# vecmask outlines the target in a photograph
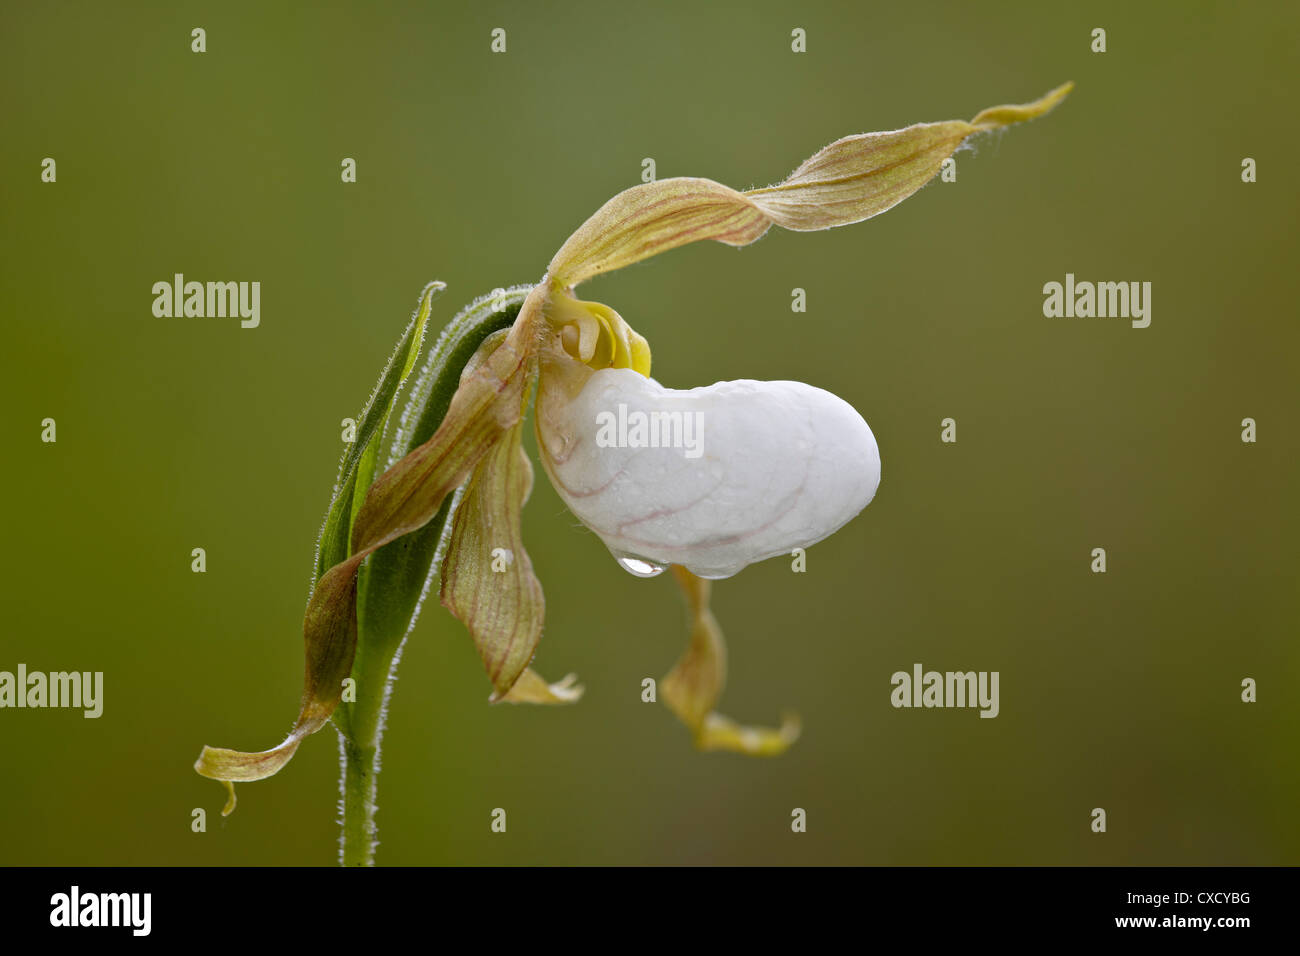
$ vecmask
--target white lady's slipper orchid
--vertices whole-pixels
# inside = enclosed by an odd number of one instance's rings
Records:
[[[318,556],[317,579],[304,621],[307,673],[299,720],[284,744],[259,754],[204,747],[197,772],[227,782],[259,779],[279,771],[303,739],[332,718],[347,679],[368,693],[367,707],[345,710],[345,820],[353,775],[358,793],[371,785],[388,670],[422,597],[428,568],[440,573],[441,602],[467,625],[500,701],[566,704],[580,696],[570,679],[550,685],[529,668],[542,632],[545,600],[522,543],[521,510],[533,478],[520,438],[532,382],[537,381],[535,420],[544,466],[565,503],[632,571],[649,575],[671,564],[691,610],[691,644],[661,685],[662,700],[692,731],[697,747],[760,754],[780,754],[799,732],[792,718],[774,731],[743,727],[713,712],[726,678],[721,631],[708,606],[711,578],[727,577],[758,560],[814,544],[841,527],[871,501],[880,479],[880,459],[872,430],[851,406],[827,392],[795,382],[736,381],[683,391],[664,388],[650,378],[650,346],[611,307],[573,297],[580,282],[701,239],[743,247],[775,225],[799,232],[857,223],[889,209],[922,187],[969,136],[1042,116],[1068,95],[1070,83],[1029,104],[985,109],[972,120],[924,124],[839,139],[812,156],[776,186],[741,192],[704,178],[674,178],[636,186],[613,197],[574,232],[552,259],[540,284],[512,300],[520,307],[508,330],[492,325],[483,299],[455,319],[433,350],[441,368],[465,369],[452,394],[431,386],[421,418],[437,428],[372,482],[375,446],[369,439],[346,457]],[[365,413],[366,429],[382,432],[392,398],[414,363],[427,309],[422,307]],[[363,620],[359,623],[358,576],[365,578]]]
[[[828,392],[797,382],[740,380],[687,390],[669,389],[633,370],[609,368],[593,373],[575,397],[544,385],[536,410],[542,458],[553,485],[575,516],[598,534],[626,569],[646,577],[676,564],[705,579],[725,578],[762,559],[808,547],[839,529],[870,502],[879,484],[881,466],[876,441],[866,422],[848,403]]]

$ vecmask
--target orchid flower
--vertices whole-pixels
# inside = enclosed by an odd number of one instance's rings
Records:
[[[845,137],[821,149],[778,185],[741,192],[705,178],[675,178],[639,185],[613,196],[561,246],[538,285],[498,291],[471,304],[447,326],[411,387],[400,420],[390,414],[416,363],[438,282],[426,288],[413,319],[360,419],[355,440],[347,449],[318,549],[314,585],[305,616],[306,678],[300,714],[287,740],[269,751],[250,753],[204,747],[195,769],[229,787],[228,813],[234,808],[233,782],[257,780],[279,772],[303,740],[333,718],[340,731],[344,761],[344,862],[371,862],[374,853],[374,782],[384,710],[400,648],[433,581],[443,604],[467,628],[483,660],[496,702],[571,703],[582,694],[571,678],[551,684],[530,669],[543,629],[544,598],[521,538],[521,513],[534,477],[521,443],[529,398],[536,390],[534,421],[543,468],[566,505],[634,575],[653,576],[670,566],[687,602],[692,631],[686,652],[659,686],[664,702],[689,729],[697,747],[766,755],[782,753],[799,733],[792,717],[775,729],[743,727],[714,711],[726,677],[722,633],[709,608],[710,580],[732,576],[749,564],[814,544],[843,526],[872,500],[880,480],[880,457],[872,430],[852,406],[828,392],[797,382],[733,381],[687,390],[666,389],[651,377],[651,347],[612,307],[575,296],[580,283],[685,244],[706,239],[743,247],[777,226],[799,232],[852,224],[884,212],[924,186],[970,136],[1042,116],[1069,94],[1069,83],[1030,104],[986,109],[969,122],[949,121]],[[376,478],[382,449],[388,465]]]

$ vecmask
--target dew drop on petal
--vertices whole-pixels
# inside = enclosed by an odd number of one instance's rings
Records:
[[[649,578],[657,576],[665,570],[665,566],[657,564],[641,558],[629,555],[615,555],[617,563],[625,570],[636,577]]]

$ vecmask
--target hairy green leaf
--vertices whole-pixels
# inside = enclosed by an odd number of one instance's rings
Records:
[[[363,494],[373,478],[377,450],[397,392],[415,365],[421,346],[433,298],[446,287],[444,283],[436,281],[428,284],[422,292],[415,312],[356,423],[355,440],[345,447],[332,499],[318,543],[314,579],[318,580],[331,567],[348,557],[350,531],[362,496],[355,493],[359,487]]]
[[[428,440],[442,423],[463,370],[487,336],[512,325],[531,287],[518,286],[476,300],[452,319],[429,352],[426,362],[409,393],[402,415],[389,424],[387,465],[391,465]],[[429,524],[378,549],[361,569],[358,581],[358,617],[361,643],[384,645],[403,638],[413,624],[436,567],[435,560],[448,530],[456,499],[449,496]]]

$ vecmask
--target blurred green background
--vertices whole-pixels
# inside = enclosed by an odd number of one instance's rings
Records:
[[[269,748],[290,728],[302,681],[301,622],[315,544],[340,452],[340,419],[357,414],[427,280],[448,282],[436,322],[490,288],[535,280],[568,234],[655,158],[658,176],[703,175],[740,188],[774,182],[831,139],[1028,100],[1071,78],[1078,89],[1055,114],[959,153],[957,183],[935,183],[878,220],[814,235],[775,231],[749,249],[697,244],[590,283],[585,296],[612,304],[653,344],[657,378],[676,388],[739,377],[800,379],[841,394],[871,422],[885,463],[877,500],[843,531],[811,550],[806,575],[775,558],[715,587],[714,607],[730,640],[732,677],[721,710],[742,721],[771,724],[786,707],[803,716],[805,736],[780,760],[697,753],[664,707],[640,702],[640,680],[666,673],[687,639],[683,608],[670,578],[634,580],[564,508],[539,471],[524,533],[547,598],[548,623],[536,666],[551,679],[577,670],[588,695],[571,709],[488,707],[489,684],[462,626],[431,606],[408,643],[383,749],[380,863],[1278,864],[1299,862],[1297,739],[1297,243],[1294,6],[1285,4],[639,3],[294,4],[6,4],[0,20],[4,145],[0,174],[6,529],[0,669],[105,671],[105,713],[0,710],[0,862],[8,864],[331,864],[336,858],[337,741],[331,728],[310,739],[280,776],[241,788],[238,812],[221,820],[222,788],[190,770],[201,745]],[[889,675],[912,666],[1000,671],[1002,714],[891,708]],[[262,323],[153,318],[151,285],[178,272],[197,280],[260,280]],[[1153,323],[1043,317],[1041,286],[1069,272],[1082,279],[1152,281]],[[1091,548],[1107,548],[1109,573],[1089,572]],[[190,573],[191,548],[207,548],[208,573]],[[1239,181],[1244,156],[1259,161],[1258,184]],[[358,160],[358,183],[340,183],[342,157]],[[508,53],[489,53],[492,28],[507,29]],[[1259,703],[1240,702],[1242,678],[1258,680]],[[1091,808],[1108,810],[1108,833],[1090,832]],[[39,442],[44,417],[58,420],[58,444]],[[1108,30],[1108,53],[1090,53],[1092,28]],[[807,289],[808,313],[790,313],[792,288]],[[1239,441],[1245,416],[1258,420],[1258,444]],[[959,442],[941,444],[939,420],[952,416]],[[508,810],[508,833],[489,832],[494,807]],[[45,156],[57,159],[57,184],[39,182]],[[808,53],[790,52],[792,28],[807,30]],[[808,833],[790,832],[792,808],[807,810]],[[190,832],[194,807],[207,808],[208,832]],[[207,53],[189,50],[195,26],[207,30]]]

